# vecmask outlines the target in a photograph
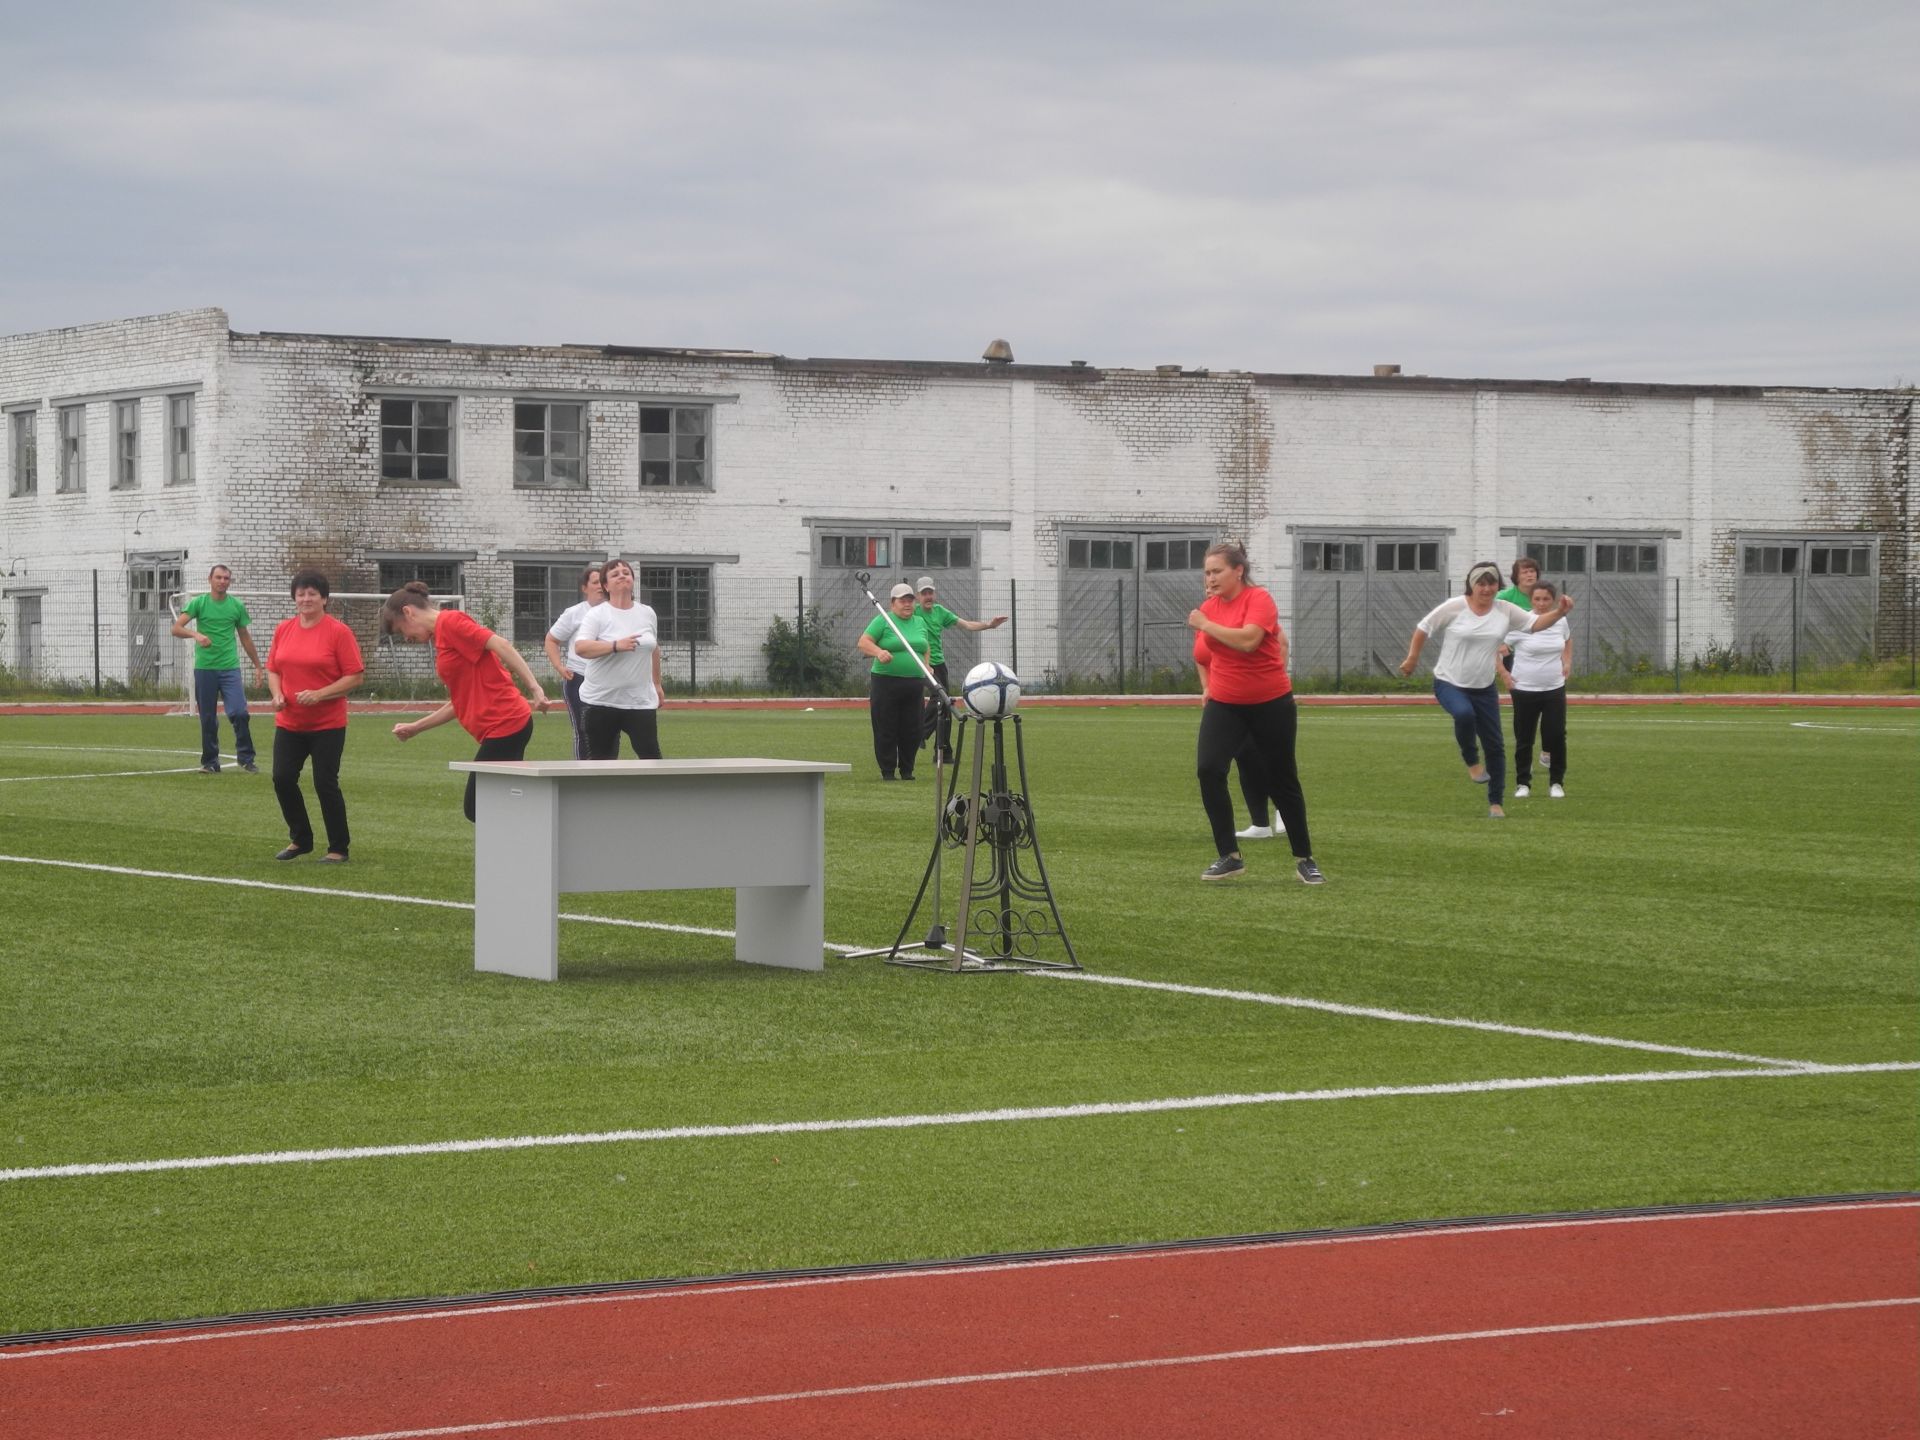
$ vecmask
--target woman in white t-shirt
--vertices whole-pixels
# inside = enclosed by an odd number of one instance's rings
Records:
[[[634,600],[635,576],[631,564],[619,559],[608,562],[604,573],[607,601],[587,612],[574,639],[573,650],[591,663],[581,688],[589,760],[618,759],[620,736],[625,733],[638,759],[663,759],[657,732],[657,713],[661,700],[661,673],[656,612],[650,607]]]
[[[1418,623],[1399,671],[1410,676],[1430,635],[1444,630],[1441,656],[1433,670],[1435,698],[1453,719],[1456,739],[1471,780],[1488,785],[1489,818],[1504,819],[1505,754],[1495,676],[1501,645],[1511,632],[1543,629],[1573,609],[1572,597],[1561,596],[1553,610],[1537,615],[1496,597],[1502,575],[1492,562],[1478,562],[1468,572],[1465,594],[1442,602]]]
[[[551,665],[564,681],[564,696],[572,723],[575,760],[587,758],[584,718],[586,709],[579,693],[590,663],[570,648],[587,613],[605,600],[604,565],[596,563],[587,567],[582,575],[580,585],[582,600],[564,611],[555,621],[545,638],[544,648]]]
[[[1566,757],[1566,682],[1570,674],[1572,649],[1569,627],[1563,617],[1537,631],[1513,631],[1504,644],[1512,653],[1511,677],[1503,668],[1496,671],[1497,679],[1508,688],[1512,704],[1516,747],[1515,798],[1529,797],[1534,742],[1537,729],[1549,770],[1550,798],[1563,798]],[[1550,582],[1536,580],[1530,592],[1531,610],[1537,615],[1556,611],[1557,591]]]

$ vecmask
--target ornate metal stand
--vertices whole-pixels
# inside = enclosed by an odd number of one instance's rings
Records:
[[[1038,969],[1081,970],[1052,894],[1037,839],[1027,786],[1020,715],[987,721],[967,713],[955,714],[954,758],[933,851],[914,902],[890,951],[887,963],[952,973],[981,973]],[[945,850],[964,850],[956,933],[950,946],[939,923],[939,877]],[[925,946],[910,947],[906,939],[931,885],[936,919]],[[1013,726],[1018,787],[1011,785],[1007,767],[1005,726]],[[1066,959],[1042,958],[1040,947],[1057,940]],[[959,777],[967,767],[968,735],[973,737],[969,782],[963,794]],[[991,771],[983,788],[989,725],[992,749]],[[943,951],[939,954],[903,954],[902,950]]]

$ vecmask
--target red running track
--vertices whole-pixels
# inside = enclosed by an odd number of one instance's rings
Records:
[[[519,1435],[575,1440],[651,1437],[1134,1437],[1195,1436],[1920,1437],[1920,1202],[1902,1201],[1462,1227],[945,1269],[752,1282],[87,1341],[0,1351],[0,1434],[34,1440]]]

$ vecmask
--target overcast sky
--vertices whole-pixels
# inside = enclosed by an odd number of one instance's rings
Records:
[[[0,334],[217,304],[237,328],[437,336],[469,341],[732,347],[806,356],[971,360],[1000,336],[1020,361],[1362,374],[1378,361],[1429,375],[1877,386],[1920,381],[1920,4],[1863,0],[1563,4],[1548,0],[1271,0],[1267,3],[729,0],[304,0],[300,3],[0,3]]]

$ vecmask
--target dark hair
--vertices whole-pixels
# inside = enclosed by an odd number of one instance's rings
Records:
[[[232,574],[231,567],[223,563],[216,563],[208,570],[208,578],[218,571],[225,570],[231,575]]]
[[[1471,595],[1473,588],[1473,577],[1475,573],[1483,569],[1489,569],[1493,571],[1496,584],[1500,573],[1499,568],[1495,562],[1489,561],[1478,561],[1471,565],[1467,572],[1467,578],[1464,584],[1463,594]]]
[[[622,566],[637,578],[637,571],[632,562],[622,557],[616,556],[607,560],[601,568],[604,582],[607,574],[616,566]]]
[[[315,569],[305,569],[297,572],[293,575],[290,586],[290,595],[296,595],[300,589],[309,588],[316,590],[325,598],[330,597],[330,582],[325,574]]]
[[[1510,583],[1517,587],[1520,583],[1519,575],[1522,567],[1529,567],[1533,569],[1537,578],[1544,572],[1540,562],[1529,556],[1521,556],[1514,562],[1509,572]]]
[[[579,587],[584,590],[589,580],[596,575],[600,576],[604,585],[605,562],[596,562],[585,567],[580,577]]]
[[[1230,568],[1240,568],[1243,572],[1243,580],[1247,579],[1244,574],[1248,562],[1246,548],[1235,540],[1221,540],[1210,546],[1205,553],[1206,558],[1220,556]]]
[[[1543,589],[1547,590],[1549,595],[1557,600],[1559,593],[1553,583],[1543,580],[1538,580],[1530,587],[1528,592],[1530,598],[1533,592]]]
[[[382,608],[383,628],[390,631],[394,629],[405,608],[410,606],[425,610],[437,610],[426,582],[417,579],[407,583],[389,595]]]

